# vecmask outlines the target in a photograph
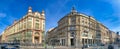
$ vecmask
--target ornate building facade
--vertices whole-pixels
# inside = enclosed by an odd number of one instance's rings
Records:
[[[24,16],[22,16],[24,17],[17,21],[13,21],[15,22],[10,26],[9,26],[5,29],[3,34],[2,35],[2,42],[20,42],[27,43],[25,42],[32,43],[42,43],[44,33],[45,29],[45,15],[43,10],[41,13],[37,12],[32,12],[32,7],[29,7],[27,14]]]
[[[115,32],[111,31],[110,32],[110,42],[112,43],[116,43],[117,34]]]
[[[88,45],[97,44],[105,44],[109,43],[110,39],[108,38],[110,38],[109,29],[102,24],[96,20],[91,16],[88,16],[84,14],[80,13],[75,10],[75,8],[72,8],[71,12],[66,15],[58,21],[58,26],[48,31],[47,30],[47,34],[48,38],[47,37],[48,44],[56,45],[69,46],[77,46],[85,44],[90,44]]]

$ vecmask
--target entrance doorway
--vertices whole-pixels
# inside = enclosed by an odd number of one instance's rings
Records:
[[[71,46],[72,46],[76,45],[75,44],[73,37],[71,40],[70,38]]]
[[[34,39],[35,43],[39,43],[39,37],[34,37]]]

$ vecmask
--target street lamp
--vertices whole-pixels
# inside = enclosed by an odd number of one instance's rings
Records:
[[[44,34],[43,33],[44,37],[44,48],[47,49],[46,44],[46,35]],[[45,33],[45,31],[42,32]]]

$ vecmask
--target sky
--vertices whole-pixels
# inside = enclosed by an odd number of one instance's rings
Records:
[[[117,32],[115,31],[120,31],[119,28],[120,30],[120,5],[119,7],[120,3],[120,0],[114,0],[116,1],[112,0],[0,0],[0,34],[4,31],[6,27],[11,25],[14,21],[14,20],[18,20],[22,18],[23,16],[27,14],[28,8],[30,6],[31,6],[34,13],[36,11],[41,12],[43,10],[45,11],[46,23],[46,31],[57,26],[58,25],[57,22],[63,17],[70,12],[72,7],[74,6],[76,10],[80,13],[83,13],[89,16],[92,16],[93,17],[98,21],[104,25],[111,30]]]

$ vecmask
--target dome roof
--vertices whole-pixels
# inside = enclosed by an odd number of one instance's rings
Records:
[[[41,16],[39,12],[35,12],[34,15],[35,16]]]

